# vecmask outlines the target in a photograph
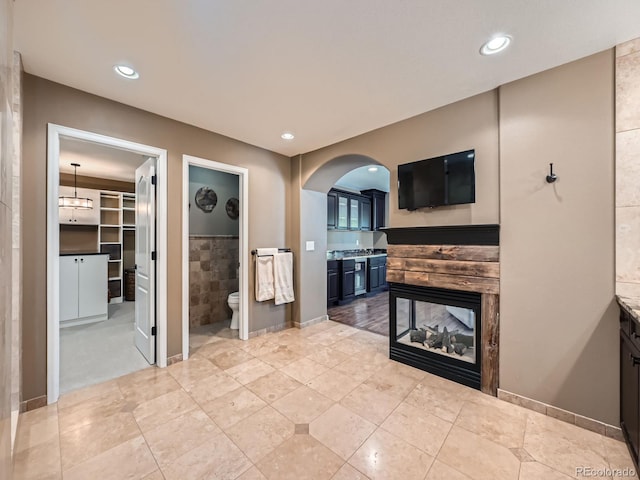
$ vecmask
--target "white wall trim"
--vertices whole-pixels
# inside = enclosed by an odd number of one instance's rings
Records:
[[[59,395],[59,358],[60,354],[59,333],[59,216],[58,210],[60,137],[67,137],[96,143],[133,152],[138,154],[156,157],[157,161],[156,165],[158,177],[156,214],[157,248],[156,324],[158,330],[156,363],[160,367],[167,367],[167,271],[167,199],[168,195],[167,182],[167,150],[104,135],[49,123],[48,127],[47,142],[47,159],[48,163],[47,180],[47,404],[56,403]]]
[[[248,169],[188,155],[183,155],[182,176],[182,202],[183,206],[182,213],[182,352],[184,361],[189,358],[189,228],[189,166],[192,165],[238,175],[239,179],[240,204],[239,233],[240,252],[239,257],[239,281],[240,302],[239,315],[239,338],[246,341],[249,337],[248,324],[248,295],[249,255],[248,238],[249,234],[248,225],[248,196],[249,174]]]

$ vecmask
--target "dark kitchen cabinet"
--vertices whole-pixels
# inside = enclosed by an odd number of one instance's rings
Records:
[[[371,222],[370,229],[376,231],[386,226],[385,223],[386,199],[387,193],[376,189],[369,189],[360,192],[371,199]]]
[[[327,263],[327,305],[330,306],[335,305],[338,301],[340,297],[340,284],[339,279],[340,271],[339,260],[329,260]]]
[[[372,213],[371,206],[372,208],[371,200],[367,198],[362,198],[360,201],[360,230],[369,231],[371,230],[371,217]]]
[[[371,257],[368,259],[367,292],[375,293],[376,292],[386,288],[386,256],[380,256],[376,257]]]
[[[386,257],[381,257],[385,260],[379,265],[378,276],[379,274],[379,285],[380,289],[385,290],[389,289],[388,288],[388,287],[386,279],[386,258],[388,257],[384,256]]]
[[[339,192],[336,195],[337,200],[336,219],[336,229],[347,230],[349,227],[349,195]]]
[[[360,230],[360,199],[354,195],[349,198],[349,230]]]
[[[368,282],[367,291],[370,292],[377,291],[379,287],[379,266],[377,261],[377,257],[369,259],[368,267],[368,271],[367,282]]]
[[[355,260],[351,259],[349,260],[344,260],[340,261],[341,265],[340,273],[340,303],[349,301],[355,298]]]
[[[361,195],[345,191],[335,189],[331,189],[327,195],[327,229],[375,231],[385,227],[385,206],[387,193],[376,189],[364,190]]]
[[[335,192],[330,191],[327,195],[327,229],[335,229],[337,226],[337,206],[338,202],[337,195]]]
[[[638,469],[638,459],[640,448],[640,332],[640,325],[625,310],[621,308],[620,350],[620,410],[621,426],[624,436],[637,469]]]

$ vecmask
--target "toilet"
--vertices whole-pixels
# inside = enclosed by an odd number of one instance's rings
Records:
[[[238,317],[239,307],[239,292],[234,292],[229,295],[227,300],[229,308],[233,311],[230,325],[230,329],[235,329],[235,330],[239,329],[239,321]]]

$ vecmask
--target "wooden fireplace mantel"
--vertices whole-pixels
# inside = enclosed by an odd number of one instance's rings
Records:
[[[387,282],[393,283],[481,293],[482,315],[481,391],[496,397],[499,378],[499,225],[470,225],[468,226],[397,228],[386,229],[388,239]]]

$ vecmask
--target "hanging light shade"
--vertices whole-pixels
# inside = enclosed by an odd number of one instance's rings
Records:
[[[74,168],[74,197],[66,196],[59,196],[59,207],[62,208],[85,209],[93,209],[93,200],[89,198],[77,196],[77,168],[81,165],[76,163],[71,164]]]

